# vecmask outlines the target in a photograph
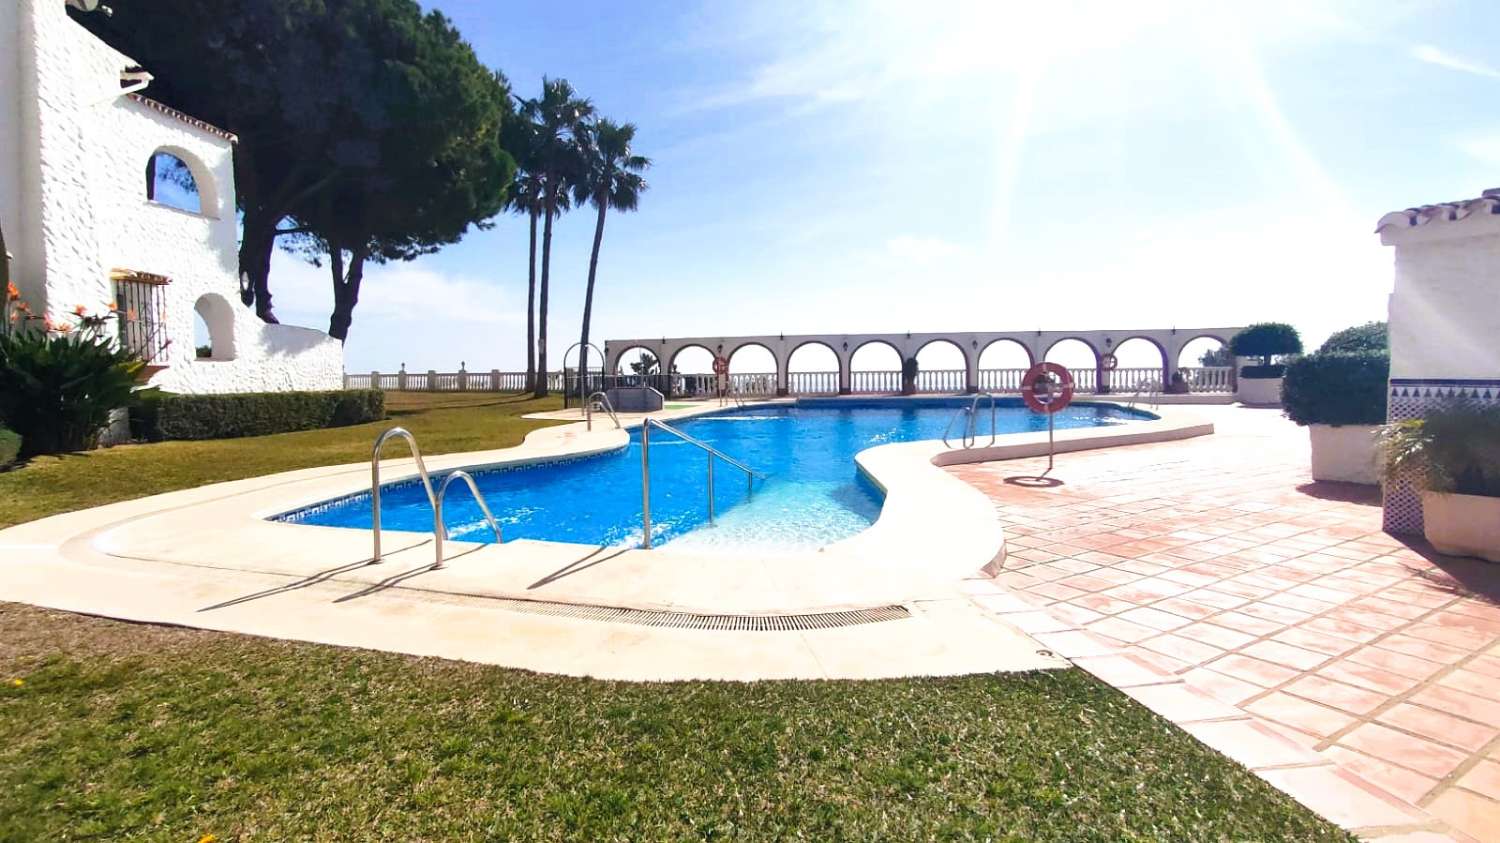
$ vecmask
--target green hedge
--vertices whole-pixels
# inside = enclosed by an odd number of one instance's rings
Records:
[[[1269,365],[1245,365],[1240,370],[1240,377],[1247,379],[1271,379],[1283,377],[1287,367],[1282,364],[1271,364]]]
[[[1389,370],[1389,356],[1386,352],[1367,351],[1352,353],[1318,353],[1295,359],[1286,365],[1282,402],[1286,415],[1298,424],[1357,425],[1383,424],[1386,420]]]
[[[22,442],[20,435],[3,427],[0,427],[0,470],[13,463],[19,454]]]
[[[361,424],[385,418],[384,395],[379,389],[293,392],[192,395],[161,393],[140,400],[133,418],[137,437],[152,440],[169,439],[192,440],[235,438]]]

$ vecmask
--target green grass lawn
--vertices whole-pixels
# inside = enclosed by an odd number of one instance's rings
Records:
[[[0,475],[0,528],[55,514],[178,489],[307,467],[368,461],[372,442],[381,430],[395,423],[407,427],[416,436],[425,455],[519,445],[526,433],[550,422],[522,419],[522,414],[561,408],[561,398],[534,400],[524,396],[391,392],[386,394],[389,420],[372,424],[231,440],[181,441],[122,446],[57,457],[39,457]],[[392,445],[390,453],[404,456],[404,449]]]
[[[901,681],[629,684],[553,677],[464,663],[111,621],[0,603],[0,841],[220,840],[653,840],[678,839],[1349,840],[1343,833],[1142,707],[1078,670]]]

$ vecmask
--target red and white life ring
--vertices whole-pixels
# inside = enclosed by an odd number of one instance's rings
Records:
[[[1051,414],[1066,408],[1070,403],[1074,394],[1074,380],[1069,370],[1059,364],[1048,362],[1042,362],[1031,367],[1023,377],[1021,389],[1023,399],[1029,408],[1038,413]]]

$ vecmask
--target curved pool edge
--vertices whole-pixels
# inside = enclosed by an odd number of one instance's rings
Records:
[[[0,591],[10,599],[63,610],[127,619],[461,659],[556,673],[636,680],[798,678],[870,678],[1058,667],[1059,661],[1037,653],[1034,640],[978,609],[964,595],[963,582],[1004,550],[997,514],[975,490],[940,469],[951,462],[1035,454],[1032,434],[1015,434],[998,450],[948,451],[931,441],[884,445],[857,454],[856,463],[887,495],[886,506],[872,528],[814,553],[756,563],[662,549],[622,551],[601,562],[587,562],[581,546],[523,540],[498,546],[450,542],[449,566],[431,572],[431,538],[417,533],[388,533],[388,563],[368,566],[369,532],[266,522],[263,516],[368,487],[368,463],[321,467],[205,486],[59,515],[0,531]],[[786,613],[898,603],[914,609],[910,620],[812,632],[749,633],[632,628],[594,621],[523,617],[498,611],[487,598],[509,596],[683,611]],[[514,448],[434,456],[427,459],[430,471],[566,458],[621,447],[629,438],[622,430],[584,432],[580,423],[539,429]],[[1153,421],[1130,424],[1134,435],[1078,436],[1091,430],[1059,431],[1059,440],[1089,441],[1069,449],[1179,438],[1194,425],[1176,423],[1176,437]],[[573,574],[558,579],[567,589],[527,590],[533,572],[574,569],[613,573],[587,586]],[[389,459],[387,474],[395,482],[415,472],[411,459]],[[521,588],[496,587],[496,574],[521,575]],[[718,411],[706,406],[678,416]]]

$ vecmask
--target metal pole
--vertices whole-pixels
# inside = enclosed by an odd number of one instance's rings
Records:
[[[1048,451],[1049,461],[1048,468],[1046,473],[1050,473],[1053,468],[1054,454],[1055,445],[1054,438],[1054,429],[1053,412],[1048,412],[1047,416],[1048,422],[1049,444],[1049,453]]]
[[[646,550],[651,548],[651,529],[649,471],[649,440],[650,418],[643,422],[641,433],[642,481],[643,511],[642,515],[643,531],[643,546]]]
[[[373,547],[372,564],[380,561],[382,557],[381,544],[381,496],[379,474],[379,449],[380,445],[378,441],[372,459],[371,468]]]
[[[707,453],[707,481],[708,503],[708,519],[711,526],[714,522],[715,518],[714,470],[714,457],[712,453]]]
[[[433,510],[434,514],[434,535],[435,555],[434,570],[443,568],[443,540],[444,536],[443,515],[443,495],[441,494],[436,498]],[[443,488],[446,489],[446,482]]]

